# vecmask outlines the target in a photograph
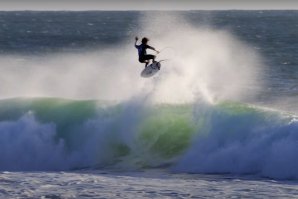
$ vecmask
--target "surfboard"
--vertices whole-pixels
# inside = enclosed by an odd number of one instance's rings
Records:
[[[161,61],[157,62],[155,62],[149,65],[141,72],[141,76],[145,78],[151,77],[152,76],[156,74],[160,69],[161,65],[160,63]]]

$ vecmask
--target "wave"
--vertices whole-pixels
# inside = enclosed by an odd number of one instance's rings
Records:
[[[164,167],[173,172],[252,174],[281,179],[298,179],[298,161],[296,161],[298,135],[297,131],[298,125],[295,115],[239,103],[229,102],[224,102],[213,105],[204,103],[171,105],[167,104],[149,105],[136,100],[119,103],[111,103],[93,100],[71,100],[52,98],[43,98],[21,99],[0,100],[0,170],[16,171],[21,170],[65,170],[86,168],[96,168],[140,169],[147,168]]]
[[[298,135],[297,131],[298,127],[297,117],[291,114],[243,104],[225,103],[218,106],[199,107],[197,112],[196,123],[201,124],[195,137],[194,137],[190,146],[174,168],[174,171],[194,173],[212,173],[249,174],[278,179],[297,179],[298,175],[297,169],[298,167],[298,161],[296,160]]]
[[[161,110],[160,107],[144,107],[142,102],[130,102],[118,104],[113,104],[102,101],[88,100],[69,100],[53,98],[37,98],[33,99],[18,99],[0,100],[0,143],[0,170],[55,170],[91,167],[104,167],[115,165],[120,162],[133,162],[142,167],[155,164],[159,164],[155,158],[160,158],[159,162],[174,157],[187,147],[191,135],[194,131],[190,117],[190,112],[188,106],[170,106],[164,105]]]

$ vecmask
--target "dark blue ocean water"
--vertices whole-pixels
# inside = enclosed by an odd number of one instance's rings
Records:
[[[131,37],[137,29],[139,24],[139,17],[145,12],[135,12],[131,11],[119,12],[114,11],[96,12],[34,12],[26,11],[22,12],[0,12],[1,30],[1,53],[28,53],[26,52],[34,53],[42,51],[45,52],[53,50],[71,48],[69,49],[96,46],[107,44],[112,45],[118,42],[125,41]],[[287,63],[291,65],[297,64],[297,57],[296,59],[298,38],[297,33],[297,23],[298,11],[190,11],[188,12],[163,12],[163,14],[179,14],[186,17],[192,24],[200,26],[203,25],[210,25],[220,29],[228,29],[245,41],[250,43],[271,59],[272,63]]]
[[[75,51],[79,50],[83,51],[86,48],[102,47],[102,45],[110,45],[127,40],[131,34],[131,31],[136,28],[139,13],[135,12],[30,12],[23,11],[25,12],[0,12],[0,17],[1,27],[0,31],[1,51],[2,54],[18,53],[32,54],[39,53],[45,53],[59,51]]]

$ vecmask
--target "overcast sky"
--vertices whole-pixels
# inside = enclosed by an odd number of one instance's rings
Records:
[[[0,0],[0,10],[196,10],[233,9],[244,9],[248,10],[253,9],[282,9],[280,10],[289,9],[298,9],[298,0]]]

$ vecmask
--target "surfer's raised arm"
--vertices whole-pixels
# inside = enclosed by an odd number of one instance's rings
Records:
[[[134,44],[137,49],[137,45],[138,37],[135,37],[135,44]]]

